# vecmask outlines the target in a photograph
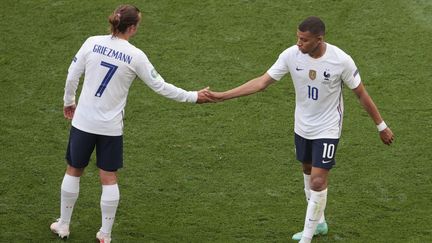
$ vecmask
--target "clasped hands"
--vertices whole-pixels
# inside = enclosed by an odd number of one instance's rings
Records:
[[[198,96],[196,104],[197,103],[202,104],[202,103],[219,102],[224,100],[223,93],[224,92],[215,92],[210,90],[209,87],[207,87],[198,91]]]

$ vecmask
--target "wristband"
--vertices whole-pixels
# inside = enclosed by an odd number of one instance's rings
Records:
[[[383,121],[378,125],[377,124],[377,128],[379,132],[383,131],[384,130],[388,127],[386,123]]]

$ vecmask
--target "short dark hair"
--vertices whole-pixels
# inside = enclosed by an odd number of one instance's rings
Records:
[[[301,22],[297,29],[301,31],[301,32],[305,32],[308,31],[316,35],[325,35],[325,24],[319,17],[311,16]]]

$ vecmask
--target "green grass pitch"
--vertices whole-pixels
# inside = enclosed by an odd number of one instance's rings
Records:
[[[432,242],[432,151],[431,147],[432,115],[432,54],[430,42],[432,38],[432,3],[428,0],[359,1],[343,0],[217,0],[178,0],[130,1],[143,11],[143,21],[136,37],[130,41],[145,52],[166,81],[189,90],[197,90],[207,86],[219,91],[234,87],[265,72],[274,62],[279,54],[296,41],[296,27],[301,20],[310,15],[321,16],[327,25],[326,41],[342,48],[355,60],[367,89],[395,134],[396,140],[389,148],[381,143],[374,125],[351,91],[344,89],[345,109],[344,129],[337,155],[337,166],[331,172],[328,201],[326,213],[330,231],[327,236],[316,238],[313,242]],[[302,228],[306,206],[303,191],[303,181],[299,163],[295,161],[293,147],[293,122],[294,94],[291,80],[288,76],[262,93],[218,104],[198,105],[177,103],[159,96],[138,80],[131,87],[126,110],[124,144],[125,167],[119,173],[121,199],[113,232],[114,242],[290,242],[291,235]],[[61,242],[49,230],[50,223],[59,216],[59,190],[65,167],[64,156],[70,124],[62,115],[62,97],[67,70],[73,56],[88,36],[108,33],[107,17],[121,1],[2,0],[0,14],[0,242]],[[74,211],[69,242],[92,242],[100,225],[100,189],[97,170],[93,160],[81,180],[80,195]]]

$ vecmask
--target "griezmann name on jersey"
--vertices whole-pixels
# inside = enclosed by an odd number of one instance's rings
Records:
[[[102,45],[95,44],[93,48],[93,52],[98,53],[104,55],[108,57],[111,57],[124,62],[130,64],[132,60],[132,58],[131,56],[105,46],[100,46]]]
[[[69,106],[75,104],[75,97],[80,77],[84,74],[84,79],[82,89],[72,122],[73,126],[85,132],[102,135],[113,136],[119,136],[123,134],[123,118],[129,89],[133,81],[137,76],[154,91],[159,94],[168,98],[181,102],[189,102],[194,103],[197,99],[197,92],[193,91],[186,91],[166,82],[158,73],[147,57],[145,53],[131,44],[126,40],[108,35],[88,37],[75,56],[69,68],[65,86],[64,105]]]

